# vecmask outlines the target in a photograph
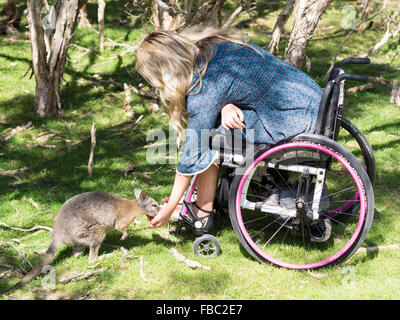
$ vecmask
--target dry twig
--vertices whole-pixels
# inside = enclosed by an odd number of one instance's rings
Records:
[[[22,131],[27,130],[32,128],[32,122],[29,122],[24,125],[20,126],[15,127],[17,128],[12,129],[12,131],[8,134],[2,137],[0,137],[0,142],[2,142],[6,141],[10,139],[16,134]]]
[[[37,230],[46,230],[51,232],[52,230],[52,228],[45,226],[43,226],[35,224],[35,226],[29,229],[25,229],[17,227],[14,227],[10,226],[3,222],[0,222],[0,226],[2,226],[12,230],[24,232],[31,232]]]
[[[361,85],[352,87],[347,90],[349,92],[355,93],[358,92],[368,89],[374,88],[377,84],[383,85],[387,85],[391,86],[391,82],[384,80],[381,78],[374,77],[370,77],[368,78],[369,82],[368,83]]]
[[[207,270],[208,270],[212,269],[208,266],[204,266],[202,265],[198,262],[191,260],[188,259],[180,253],[174,248],[172,248],[169,250],[171,254],[172,253],[175,259],[184,263],[190,267],[194,269],[199,268]]]
[[[30,261],[26,258],[25,252],[23,252],[21,253],[12,242],[2,242],[1,244],[0,242],[0,246],[7,245],[11,246],[24,261],[32,268],[33,268],[33,266]]]
[[[66,284],[64,283],[66,283],[75,281],[89,278],[90,277],[101,273],[105,271],[107,269],[105,268],[100,268],[102,269],[98,269],[98,270],[81,273],[71,273],[65,276],[61,279],[60,278],[60,283]]]
[[[28,198],[24,197],[23,200],[28,201],[33,206],[37,209],[39,209],[39,205],[31,198]]]
[[[93,172],[93,167],[94,151],[96,144],[96,124],[94,123],[92,124],[91,135],[91,147],[89,159],[88,164],[88,170],[89,176],[92,176]]]
[[[26,182],[22,183],[12,183],[8,184],[9,187],[14,189],[27,186],[44,185],[53,185],[57,183],[56,181],[50,180],[45,180],[43,181]]]
[[[7,176],[15,178],[22,178],[29,169],[30,171],[30,168],[19,168],[21,169],[11,170],[4,170],[4,171],[0,169],[0,175]]]
[[[133,117],[135,113],[133,109],[130,104],[132,99],[132,87],[124,83],[124,95],[125,93],[124,100],[124,109],[127,114],[129,117]]]

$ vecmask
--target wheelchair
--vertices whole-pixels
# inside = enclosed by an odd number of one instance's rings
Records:
[[[368,76],[345,73],[344,66],[348,64],[370,64],[369,58],[349,58],[342,61],[332,70],[321,100],[314,134],[301,134],[276,145],[252,144],[235,135],[212,134],[210,140],[210,148],[217,151],[220,159],[220,173],[215,202],[215,217],[221,226],[228,215],[236,236],[243,247],[252,257],[261,262],[271,263],[276,266],[292,269],[314,269],[342,263],[353,255],[360,247],[368,234],[373,220],[374,206],[373,185],[375,181],[376,167],[373,151],[366,138],[356,126],[342,116],[345,94],[345,80],[368,81]],[[198,236],[194,242],[193,250],[196,255],[204,257],[214,257],[222,251],[218,239],[209,232],[203,230],[201,220],[192,212],[190,204],[195,198],[197,177],[193,176],[186,193],[175,232],[180,234],[182,227],[189,227]],[[347,132],[357,143],[362,157],[358,158],[338,142],[339,131]]]

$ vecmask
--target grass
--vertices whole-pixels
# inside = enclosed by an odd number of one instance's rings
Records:
[[[27,34],[23,33],[17,40],[0,36],[0,137],[15,127],[32,120],[33,128],[19,133],[0,146],[0,166],[2,171],[30,167],[29,171],[20,179],[1,175],[0,188],[0,221],[13,226],[30,229],[35,223],[52,227],[54,218],[62,203],[75,194],[93,190],[98,190],[133,199],[133,187],[143,188],[158,201],[171,191],[176,164],[149,164],[146,160],[146,136],[154,127],[168,131],[168,119],[162,114],[149,111],[149,100],[134,95],[132,103],[135,113],[133,119],[128,117],[123,109],[123,92],[109,83],[103,83],[104,89],[94,86],[89,79],[110,79],[137,85],[141,81],[134,68],[135,57],[130,54],[118,56],[125,49],[107,47],[103,54],[87,53],[73,46],[69,51],[62,92],[63,109],[61,114],[51,119],[41,119],[34,112],[34,79],[24,75],[30,62],[30,49]],[[400,285],[399,251],[393,250],[356,254],[343,265],[314,271],[319,276],[302,271],[291,271],[256,262],[240,245],[232,229],[228,226],[218,235],[223,251],[221,256],[207,260],[196,257],[192,252],[193,235],[186,233],[181,237],[170,235],[166,228],[148,229],[145,218],[140,217],[141,224],[130,225],[128,239],[119,241],[120,234],[115,230],[107,236],[105,243],[124,246],[131,255],[144,257],[145,282],[141,277],[139,257],[123,260],[123,252],[107,246],[102,247],[100,254],[115,253],[112,257],[102,260],[96,268],[106,267],[106,271],[89,279],[66,284],[58,283],[54,291],[43,290],[40,277],[13,294],[19,299],[42,299],[47,298],[78,299],[84,296],[95,299],[399,299]],[[389,102],[390,88],[379,85],[372,89],[346,95],[345,115],[363,131],[373,147],[377,161],[377,181],[375,189],[375,219],[364,246],[400,243],[400,219],[398,215],[400,207],[400,168],[398,164],[400,135],[400,110]],[[342,13],[341,7],[348,2],[340,1],[328,10],[307,52],[312,62],[311,75],[323,86],[322,79],[345,33],[336,24]],[[379,76],[387,80],[400,79],[400,47],[392,41],[372,57],[371,66],[349,66],[349,72]],[[118,42],[136,43],[145,32],[140,26],[116,25],[116,18],[125,16],[122,6],[110,0],[106,17],[106,36]],[[47,248],[50,233],[29,234],[0,227],[0,243],[15,238],[22,240],[16,245],[34,265],[39,261],[39,256],[33,251]],[[280,6],[260,7],[256,13],[260,18],[255,26],[244,14],[241,24],[253,42],[264,46],[268,40],[260,30],[260,25],[270,31]],[[68,248],[63,245],[53,262],[58,279],[70,272],[89,272],[87,254],[75,259]],[[355,33],[347,43],[340,57],[356,56],[366,51],[385,33],[379,29],[369,29],[361,34]],[[79,28],[76,32],[73,42],[98,52],[98,36],[91,28]],[[97,141],[93,176],[89,178],[86,167],[90,148],[90,127],[95,120],[97,127]],[[11,264],[30,269],[11,247],[1,246],[0,251],[0,264]],[[169,250],[173,247],[190,259],[211,267],[211,271],[192,269],[174,259]],[[11,189],[8,184],[18,182],[31,182],[51,179],[57,184],[32,186]],[[17,282],[20,277],[15,275],[0,280],[0,292]],[[45,143],[51,147],[40,146],[37,140],[39,136],[53,133],[57,134]],[[96,4],[89,3],[89,16],[92,21],[96,21]],[[134,174],[125,178],[124,171],[131,162],[136,166]],[[282,56],[287,41],[282,40],[278,56]],[[25,30],[27,18],[23,18],[21,30]],[[33,199],[38,205],[37,209],[26,199]],[[134,74],[133,78],[127,74],[126,68]],[[142,120],[135,126],[134,122],[141,116]],[[7,270],[0,266],[0,275]],[[6,4],[1,0],[0,9]]]

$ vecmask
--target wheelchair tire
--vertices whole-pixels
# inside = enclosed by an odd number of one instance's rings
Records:
[[[344,129],[346,131],[356,140],[361,152],[364,162],[363,164],[365,169],[366,170],[372,185],[374,186],[376,179],[376,163],[374,153],[372,148],[368,141],[362,132],[349,120],[345,118],[342,118],[341,123],[341,129]]]
[[[325,137],[311,134],[302,134],[288,142],[257,153],[253,159],[248,159],[243,167],[236,169],[236,175],[230,188],[229,213],[233,228],[242,246],[256,259],[261,262],[269,262],[275,265],[291,269],[314,269],[344,262],[358,250],[367,236],[373,220],[374,204],[374,197],[372,185],[368,176],[360,162],[352,153],[336,142]],[[289,210],[272,213],[264,211],[257,211],[257,205],[253,208],[248,207],[244,208],[244,204],[248,203],[248,197],[258,197],[248,193],[251,187],[254,172],[260,164],[271,163],[282,154],[295,151],[327,155],[331,157],[334,166],[326,173],[325,182],[328,190],[332,193],[327,195],[331,206],[336,207],[335,201],[342,201],[338,197],[342,192],[343,200],[347,199],[348,194],[358,193],[359,215],[352,214],[352,219],[348,219],[344,222],[336,220],[329,208],[319,211],[320,220],[309,220],[307,211],[299,215],[297,206],[289,215]],[[323,228],[327,218],[331,221],[331,237],[324,241],[315,241],[324,238]],[[310,167],[319,161],[311,157],[307,163],[303,155],[298,167]],[[350,181],[352,189],[342,188],[342,180],[344,185]],[[300,175],[299,170],[295,175]],[[306,203],[308,207],[312,204]]]

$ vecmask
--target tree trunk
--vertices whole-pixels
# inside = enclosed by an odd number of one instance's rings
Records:
[[[89,20],[88,17],[87,8],[87,4],[88,0],[82,0],[81,3],[81,7],[79,11],[79,22],[78,26],[81,27],[87,27],[91,25]]]
[[[197,6],[192,14],[191,18],[186,23],[187,26],[202,25],[206,26],[210,25],[214,25],[218,24],[218,13],[221,9],[225,1],[226,0],[199,0]]]
[[[100,52],[103,52],[104,50],[104,16],[105,8],[106,4],[104,0],[98,0],[98,15],[99,33],[99,38],[100,48]]]
[[[226,0],[198,0],[196,7],[193,0],[185,0],[183,4],[185,9],[180,8],[176,0],[152,0],[152,21],[156,29],[174,31],[184,27],[188,27],[196,25],[206,26],[213,25],[222,26],[221,9]]]
[[[370,12],[372,11],[374,4],[372,0],[362,0],[361,3],[362,11],[362,15],[361,20],[363,21],[367,19]],[[359,29],[359,33],[362,33],[366,28],[368,23],[364,22],[362,24],[361,22]]]
[[[306,55],[307,46],[313,35],[322,15],[331,3],[334,0],[296,0],[294,11],[294,21],[289,42],[285,54],[285,61],[299,68],[301,68]]]
[[[20,16],[16,6],[15,5],[14,0],[8,0],[8,3],[6,7],[2,10],[1,14],[6,17],[0,19],[0,35],[17,35],[19,34],[18,29],[20,26]]]
[[[30,36],[32,51],[32,64],[36,82],[35,97],[35,101],[36,111],[41,117],[52,116],[56,114],[58,108],[61,108],[60,96],[59,92],[65,65],[68,47],[71,40],[76,22],[79,9],[79,0],[59,1],[56,9],[51,7],[46,16],[42,16],[42,8],[45,8],[44,2],[35,0],[28,0],[28,17]]]
[[[282,11],[277,18],[277,20],[274,27],[271,40],[268,46],[268,49],[271,54],[274,54],[278,49],[279,43],[281,36],[282,32],[287,21],[293,10],[294,4],[295,4],[295,0],[288,0],[288,1],[285,7]]]
[[[181,26],[181,22],[183,18],[176,10],[176,0],[152,0],[152,21],[156,29],[172,31],[177,30]]]

